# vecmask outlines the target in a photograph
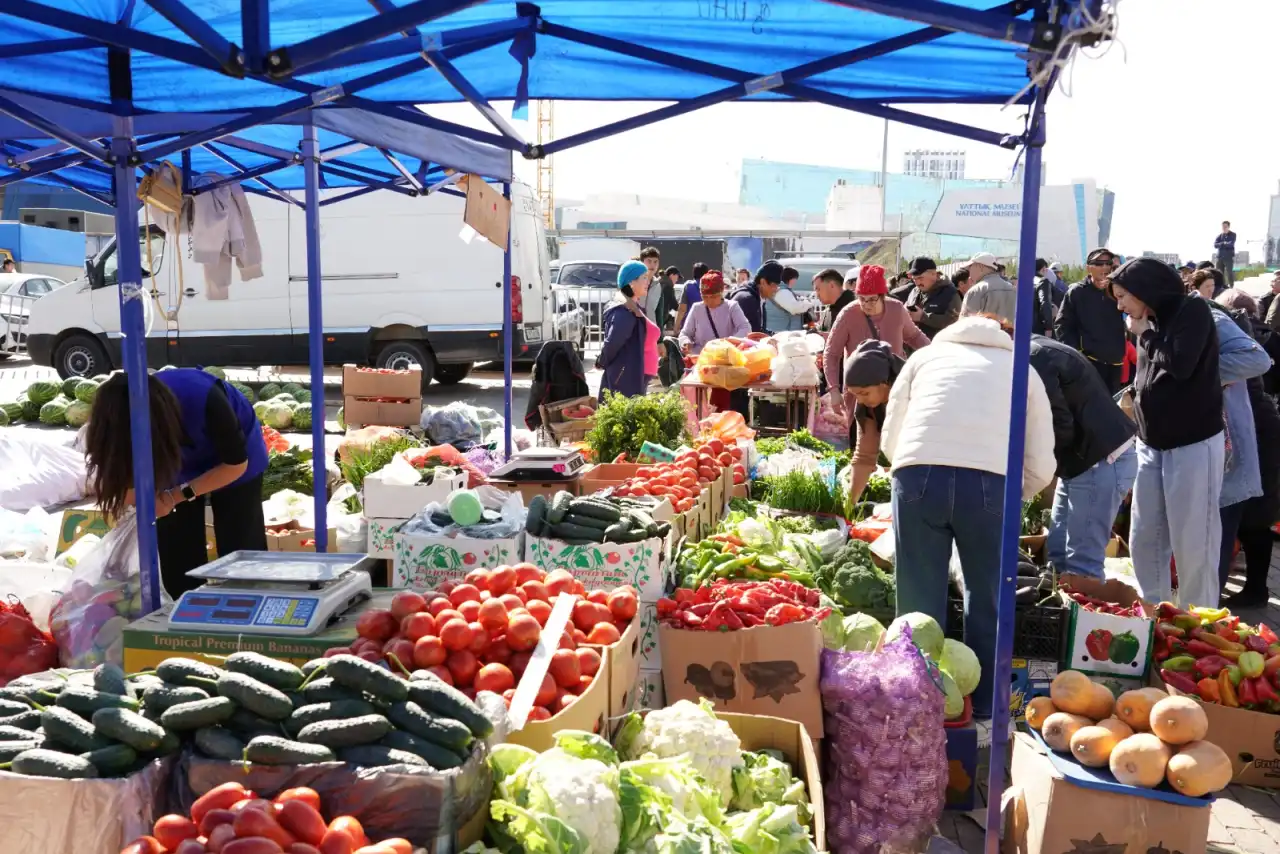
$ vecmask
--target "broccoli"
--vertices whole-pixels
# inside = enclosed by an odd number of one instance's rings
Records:
[[[869,547],[864,541],[852,540],[840,549],[829,564],[823,566],[817,577],[819,588],[848,611],[858,611],[866,609],[891,609],[895,606],[896,591],[894,577],[875,566]]]

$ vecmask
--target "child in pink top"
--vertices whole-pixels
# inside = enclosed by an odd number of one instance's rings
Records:
[[[661,335],[661,331],[658,326],[646,317],[645,319],[646,329],[643,370],[646,380],[650,381],[658,376],[659,356],[658,346]]]

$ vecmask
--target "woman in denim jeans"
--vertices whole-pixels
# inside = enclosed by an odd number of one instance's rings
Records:
[[[970,315],[938,333],[931,346],[911,355],[891,390],[881,437],[881,447],[891,461],[898,613],[923,612],[945,625],[950,558],[954,545],[959,554],[965,582],[965,641],[975,652],[982,666],[982,679],[973,696],[974,714],[985,718],[991,715],[1006,464],[1008,453],[1013,344],[999,320]],[[1022,494],[1026,499],[1040,492],[1052,479],[1056,467],[1051,409],[1041,379],[1032,371],[1028,376]]]

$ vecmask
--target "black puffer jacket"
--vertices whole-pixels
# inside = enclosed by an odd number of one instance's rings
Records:
[[[1072,478],[1082,474],[1107,457],[1135,435],[1136,427],[1114,401],[1097,371],[1085,357],[1071,347],[1041,335],[1032,335],[1030,347],[1030,361],[1043,383],[1051,405],[1055,436],[1055,455],[1058,464],[1057,475],[1062,478]]]

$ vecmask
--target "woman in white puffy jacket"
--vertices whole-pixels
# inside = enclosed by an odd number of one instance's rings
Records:
[[[991,716],[1004,493],[1009,434],[1013,347],[1006,325],[988,316],[966,316],[937,334],[930,346],[911,355],[891,389],[880,444],[892,464],[892,500],[896,556],[898,614],[924,612],[945,626],[949,567],[953,543],[959,555],[967,593],[964,619],[965,641],[980,658],[983,679],[973,697],[974,715]],[[1022,485],[1024,501],[1049,485],[1056,470],[1052,416],[1044,386],[1035,371],[1029,369]]]

